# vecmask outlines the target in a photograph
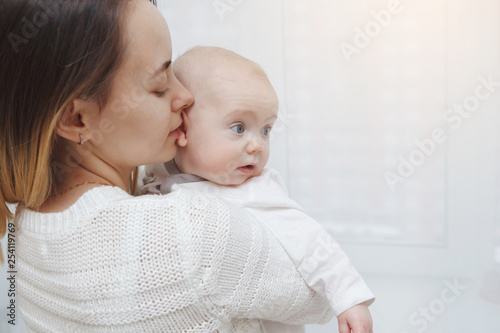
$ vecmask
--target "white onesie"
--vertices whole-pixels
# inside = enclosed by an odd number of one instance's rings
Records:
[[[259,219],[276,237],[290,257],[307,284],[315,291],[327,299],[336,316],[355,305],[365,302],[370,305],[374,300],[374,296],[339,245],[319,223],[305,213],[303,209],[289,197],[283,181],[278,172],[272,169],[264,169],[261,176],[251,178],[239,186],[227,186],[219,185],[196,176],[180,173],[175,163],[171,162],[157,164],[145,167],[141,172],[139,185],[143,193],[150,193],[165,194],[180,188],[189,188],[216,195],[237,206],[242,207]],[[262,332],[285,333],[293,333],[304,332],[304,326],[293,326],[275,322],[261,321]]]

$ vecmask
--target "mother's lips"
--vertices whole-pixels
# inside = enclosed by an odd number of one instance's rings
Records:
[[[181,128],[178,128],[170,132],[168,136],[171,137],[175,137],[177,140],[181,135],[185,134],[179,129]]]

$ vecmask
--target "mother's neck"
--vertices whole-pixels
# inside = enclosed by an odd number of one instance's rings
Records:
[[[59,193],[74,185],[86,182],[93,182],[104,183],[119,187],[126,191],[129,189],[130,176],[135,167],[124,168],[120,168],[111,165],[95,154],[91,150],[72,142],[64,142],[56,146],[53,156],[52,167],[54,183],[53,186],[54,192]]]

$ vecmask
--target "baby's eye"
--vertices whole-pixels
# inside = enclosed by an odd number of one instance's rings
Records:
[[[268,136],[271,130],[271,128],[270,127],[266,127],[262,129],[261,132],[262,135]]]
[[[241,124],[237,124],[239,125],[232,126],[230,129],[234,132],[240,134],[244,132],[244,126]]]

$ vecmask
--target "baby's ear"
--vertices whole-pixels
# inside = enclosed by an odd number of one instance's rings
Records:
[[[188,120],[185,109],[182,112],[181,110],[181,114],[183,122],[179,128],[182,134],[181,134],[177,140],[177,142],[178,146],[183,147],[185,147],[187,144],[187,124]]]

